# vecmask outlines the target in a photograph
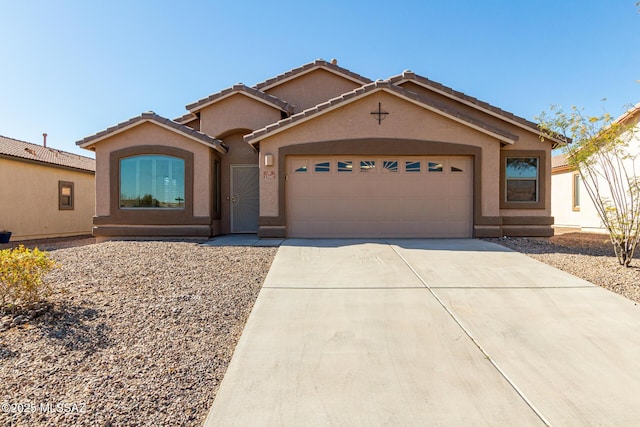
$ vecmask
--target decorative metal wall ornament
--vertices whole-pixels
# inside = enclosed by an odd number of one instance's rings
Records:
[[[391,114],[390,113],[382,110],[381,108],[381,104],[379,101],[378,106],[378,110],[370,113],[372,115],[376,116],[375,118],[378,122],[380,126],[381,122],[381,121],[385,119],[387,115]]]

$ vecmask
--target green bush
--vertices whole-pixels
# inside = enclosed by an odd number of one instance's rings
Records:
[[[0,250],[0,311],[9,308],[14,309],[19,306],[24,306],[38,302],[49,295],[51,291],[50,287],[43,279],[46,274],[59,265],[49,257],[48,253],[41,251],[37,248],[31,250],[21,245],[13,249]]]

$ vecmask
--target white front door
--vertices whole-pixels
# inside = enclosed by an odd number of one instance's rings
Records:
[[[256,233],[258,229],[259,203],[259,167],[256,165],[231,165],[231,189],[230,193],[231,209],[231,233]]]

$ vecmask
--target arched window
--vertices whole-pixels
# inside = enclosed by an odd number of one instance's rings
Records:
[[[185,209],[185,159],[164,155],[137,155],[120,159],[120,182],[119,189],[120,197],[119,208],[132,209]]]

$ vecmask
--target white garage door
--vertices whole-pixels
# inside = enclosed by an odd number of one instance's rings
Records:
[[[472,236],[473,188],[472,158],[463,156],[435,157],[390,157],[364,156],[344,157],[287,157],[286,202],[287,232],[288,237],[455,237],[464,238]]]

